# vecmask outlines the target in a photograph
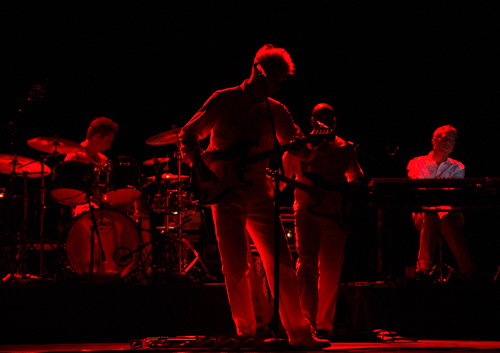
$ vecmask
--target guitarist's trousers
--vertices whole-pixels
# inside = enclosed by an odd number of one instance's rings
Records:
[[[332,332],[333,324],[344,256],[346,240],[345,232],[341,230],[333,218],[315,215],[308,211],[306,207],[300,207],[295,211],[296,233],[296,244],[299,257],[297,264],[298,287],[302,306],[306,317],[315,329],[322,329]]]
[[[233,190],[220,201],[212,207],[216,233],[231,311],[238,335],[244,337],[251,337],[255,336],[257,325],[252,300],[250,283],[247,274],[250,268],[247,258],[248,245],[245,228],[252,239],[262,259],[268,282],[272,292],[274,288],[274,215],[273,186],[268,178],[259,181],[252,180],[253,185],[246,189]],[[279,308],[281,321],[287,333],[290,344],[297,344],[311,337],[311,326],[305,319],[301,308],[297,288],[296,274],[285,236],[282,228],[280,228],[280,281]]]

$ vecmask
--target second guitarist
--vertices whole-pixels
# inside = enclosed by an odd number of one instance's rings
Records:
[[[296,234],[296,245],[298,254],[297,273],[300,299],[304,314],[316,331],[317,337],[331,338],[346,240],[346,235],[341,224],[344,201],[342,192],[329,189],[328,185],[337,185],[337,190],[358,184],[364,175],[359,165],[354,145],[335,136],[312,148],[310,156],[302,161],[288,154],[284,156],[285,175],[295,175],[298,182],[326,191],[321,199],[306,189],[296,187],[294,206]],[[311,120],[314,134],[323,131],[332,133],[336,125],[333,108],[327,104],[321,103],[314,107]],[[321,179],[324,185],[317,185]],[[316,179],[309,176],[315,175]]]

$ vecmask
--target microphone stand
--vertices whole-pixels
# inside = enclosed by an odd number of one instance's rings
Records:
[[[101,253],[102,259],[105,263],[106,257],[102,245],[98,227],[97,220],[94,214],[94,208],[91,202],[91,191],[87,193],[87,198],[92,225],[90,228],[91,233],[90,236],[90,254],[89,277],[91,283],[93,281],[94,271],[93,266],[94,268],[94,247],[95,237],[97,237],[98,242],[100,251]]]
[[[275,176],[274,183],[274,283],[273,312],[274,320],[271,329],[273,337],[272,338],[273,341],[280,341],[284,340],[280,336],[279,326],[280,322],[279,303],[280,289],[279,291],[280,273],[280,231],[281,227],[280,212],[280,183],[278,175],[279,173],[282,159],[281,146],[278,140],[272,112],[270,106],[267,91],[265,74],[256,68],[256,73],[260,76],[262,84],[270,121],[274,140],[274,151],[273,156],[274,160],[272,164],[273,172]]]

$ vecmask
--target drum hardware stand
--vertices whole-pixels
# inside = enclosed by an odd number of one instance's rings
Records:
[[[178,241],[179,239],[178,253],[179,267],[178,265],[179,274],[185,275],[198,260],[205,271],[207,277],[214,279],[209,273],[207,268],[202,261],[197,252],[190,243],[184,236],[182,232],[182,227],[178,227]],[[177,224],[179,225],[187,223],[186,221],[182,223],[182,210],[183,206],[181,176],[181,171],[182,157],[180,141],[178,132],[176,132],[177,141],[176,142],[177,150],[174,154],[177,164],[178,177],[177,184]],[[183,262],[187,260],[187,253],[188,249],[192,251],[196,255],[195,259],[184,268],[183,267]],[[191,219],[188,216],[188,221]]]
[[[169,219],[168,215],[169,203],[170,190],[165,187],[161,181],[162,179],[162,172],[160,172],[160,164],[157,158],[154,159],[155,177],[155,181],[157,184],[158,192],[155,196],[155,199],[157,195],[161,203],[161,208],[165,212],[164,221],[165,229],[169,230]],[[163,167],[163,172],[169,173],[169,161],[170,159],[167,154],[168,159],[164,168]],[[162,204],[162,200],[165,200],[165,205]],[[163,185],[163,191],[161,186],[159,185]]]
[[[157,193],[154,197],[153,203],[155,210],[164,214],[163,219],[164,223],[164,227],[167,232],[170,231],[169,212],[168,213],[169,208],[170,190],[168,190],[162,182],[162,172],[160,168],[160,164],[157,158],[154,158],[153,165],[155,169],[155,176],[154,181],[157,185]],[[162,255],[163,250],[165,245],[164,240],[166,240],[162,237],[155,242],[157,244],[152,244],[152,260],[153,282],[161,283],[165,278],[162,274],[166,267],[166,264]],[[164,166],[164,171],[169,172],[168,159],[165,168]]]
[[[35,249],[33,244],[28,245],[27,234],[27,202],[28,198],[27,187],[28,172],[23,172],[24,183],[23,224],[21,232],[21,246],[16,257],[18,259],[18,263],[15,267],[13,273],[15,273],[20,265],[21,269],[21,278],[26,279],[27,277],[26,260],[27,252],[30,248]],[[45,168],[45,162],[48,158],[48,156],[41,156],[40,159],[41,168],[40,175],[41,179],[39,212],[40,218],[39,229],[40,263],[39,277],[43,278],[44,274],[44,259],[43,261],[44,243],[43,233],[44,227],[44,217],[46,205],[45,204],[45,185],[44,181],[45,173],[44,166]],[[15,177],[15,168],[17,163],[14,160],[13,167],[13,171],[11,175]],[[37,161],[32,162],[25,165],[25,166],[33,163]],[[55,150],[54,156],[58,155]]]
[[[26,257],[28,249],[29,249],[27,235],[27,218],[28,198],[27,181],[29,177],[27,172],[23,171],[22,175],[23,179],[23,218],[21,228],[17,233],[21,242],[21,246],[18,248],[15,259],[15,263],[12,267],[11,273],[1,280],[4,281],[13,280],[19,268],[21,280],[27,280],[27,261]],[[9,124],[8,130],[10,137],[10,152],[14,155],[14,159],[12,162],[12,171],[10,175],[10,181],[13,195],[15,195],[15,178],[21,174],[16,173],[16,166],[20,164],[15,153],[15,137],[18,131],[13,120]],[[36,85],[30,92],[30,97],[25,100],[19,110],[19,111],[23,115],[25,103],[33,98],[39,100],[43,92],[43,87],[39,85]],[[43,183],[44,170],[42,166],[41,174]]]
[[[39,274],[42,278],[44,274],[44,240],[43,235],[44,225],[45,207],[46,209],[45,201],[45,197],[46,189],[45,191],[44,172],[44,164],[47,159],[44,155],[40,157],[41,169],[41,177],[40,200],[40,222],[39,229],[40,251],[40,269]],[[57,150],[54,151],[54,156],[58,156]]]
[[[19,269],[20,273],[21,280],[26,280],[27,278],[26,257],[28,249],[29,249],[27,235],[27,215],[28,199],[27,184],[28,176],[26,172],[23,172],[23,186],[24,190],[23,201],[23,219],[21,229],[19,233],[19,237],[21,244],[16,254],[16,262],[12,268],[12,270],[9,275],[2,279],[4,281],[10,281],[14,279],[16,274]],[[16,161],[14,161],[13,166],[13,170],[11,174],[12,189],[14,190],[14,180],[17,174],[15,173]]]
[[[166,239],[185,245],[188,249],[192,251],[195,257],[189,264],[179,270],[179,275],[187,275],[189,271],[193,268],[197,261],[199,261],[208,278],[214,279],[209,273],[208,269],[201,260],[199,254],[189,242],[185,238],[180,239],[168,233],[175,233],[191,220],[189,216],[181,223],[171,229],[166,230],[162,232],[158,236],[154,236],[150,241],[142,244],[137,248],[133,250],[126,247],[120,247],[115,250],[113,254],[113,261],[120,266],[127,266],[133,258],[134,254],[139,253],[145,248],[150,245],[154,247],[164,243],[165,238]],[[125,255],[119,256],[120,252],[125,253]]]
[[[39,267],[40,265],[39,275],[42,279],[45,275],[44,270],[44,257],[45,243],[45,239],[43,235],[44,227],[44,220],[46,207],[45,200],[46,191],[45,187],[45,183],[44,179],[45,175],[44,169],[45,163],[51,156],[56,158],[60,156],[59,152],[57,150],[57,146],[60,144],[56,141],[54,144],[56,149],[50,154],[40,156],[41,172],[40,202],[39,210],[40,214],[39,233],[39,242],[40,252]]]
[[[94,211],[95,210],[91,202],[91,191],[87,194],[87,198],[89,207],[90,216],[92,223],[90,230],[90,257],[89,274],[90,282],[94,281],[93,280],[94,274],[94,249],[95,237],[97,237],[98,242],[100,251],[101,253],[102,259],[105,263],[106,257],[102,245],[98,227],[97,219],[95,218]]]
[[[180,223],[175,227],[170,230],[161,233],[164,237],[175,242],[179,242],[179,247],[184,246],[187,248],[181,253],[184,257],[179,260],[178,275],[187,275],[190,270],[196,263],[198,261],[202,267],[207,277],[211,279],[216,279],[212,276],[211,276],[208,269],[200,258],[199,254],[189,241],[184,237],[177,237],[169,235],[168,233],[173,232],[181,232],[184,225],[191,221],[191,217],[187,217],[184,221]],[[188,249],[192,251],[195,256],[196,257],[187,264],[187,253]],[[184,261],[186,261],[186,265],[184,267]]]
[[[182,219],[182,195],[181,172],[181,160],[182,158],[180,150],[180,141],[177,133],[177,151],[173,153],[176,159],[178,171],[177,198],[177,225],[183,224]],[[178,251],[178,266],[179,274],[185,274],[182,268],[183,266],[183,260],[187,259],[187,250],[184,246],[187,240],[183,238],[182,227],[178,227],[178,238],[179,242]]]
[[[180,142],[177,133],[177,150],[174,154],[177,164],[177,171],[178,171],[176,196],[177,202],[175,209],[177,219],[175,227],[171,227],[170,221],[171,209],[169,199],[174,192],[167,189],[163,195],[158,184],[158,197],[166,202],[160,207],[164,213],[164,231],[160,234],[162,235],[157,241],[157,247],[161,249],[157,253],[157,261],[162,258],[161,253],[165,238],[177,243],[175,251],[177,259],[175,269],[176,274],[181,275],[187,275],[198,260],[208,278],[215,279],[209,273],[208,269],[203,262],[196,250],[186,238],[182,231],[185,224],[191,221],[191,217],[183,218],[183,191],[181,181],[181,171],[182,155],[180,151]],[[155,181],[161,180],[161,175],[158,162],[156,159],[154,162],[156,174]],[[189,261],[188,254],[189,249],[194,254],[195,258]],[[168,173],[169,169],[168,160],[163,171]],[[161,270],[164,267],[160,266]],[[171,233],[176,235],[171,235]]]

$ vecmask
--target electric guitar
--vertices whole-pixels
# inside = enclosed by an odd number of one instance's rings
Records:
[[[190,186],[192,193],[191,199],[200,206],[207,207],[217,203],[226,195],[230,192],[236,189],[242,189],[250,187],[253,183],[250,181],[244,180],[243,175],[246,169],[240,166],[241,155],[245,156],[250,148],[250,146],[239,145],[224,151],[214,151],[206,152],[201,156],[205,164],[217,177],[217,181],[214,186],[210,182],[202,181],[197,169],[193,167],[191,170],[191,181]]]
[[[272,149],[251,156],[247,156],[250,149],[258,144],[254,141],[246,141],[223,151],[211,151],[203,153],[202,158],[205,164],[217,177],[217,182],[215,187],[208,182],[202,181],[196,168],[192,168],[191,173],[191,179],[192,201],[196,202],[199,206],[206,207],[217,203],[226,195],[230,192],[236,189],[244,189],[250,187],[253,183],[243,178],[243,174],[247,170],[254,164],[274,156],[276,150]],[[327,131],[313,133],[305,138],[281,146],[281,151],[284,152],[290,149],[294,144],[302,143],[308,143],[315,145],[336,136],[331,133],[332,129]]]
[[[320,175],[312,172],[307,172],[304,177],[313,182],[314,186],[309,185],[294,179],[289,178],[280,174],[277,176],[279,180],[293,187],[301,190],[307,193],[317,201],[313,204],[307,205],[308,211],[315,215],[333,219],[341,229],[347,233],[351,233],[346,221],[346,217],[349,211],[351,202],[351,191],[348,185],[340,184],[334,184],[329,182]]]

